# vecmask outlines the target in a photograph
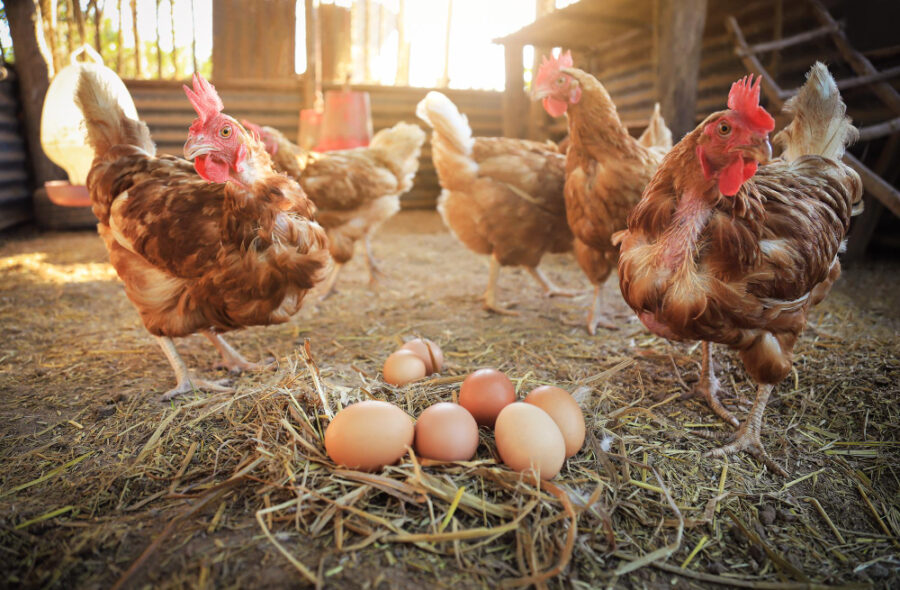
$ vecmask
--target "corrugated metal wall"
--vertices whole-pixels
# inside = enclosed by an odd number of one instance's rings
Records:
[[[29,188],[25,144],[19,124],[19,106],[18,91],[13,73],[7,69],[9,76],[0,81],[0,230],[28,220],[32,218],[31,197]]]
[[[296,139],[303,92],[300,82],[278,83],[273,82],[249,86],[235,86],[225,83],[216,85],[226,107],[226,112],[239,119],[245,118],[258,124],[276,127],[292,139]],[[196,115],[185,97],[180,83],[156,81],[126,81],[127,85],[135,101],[140,117],[147,122],[160,152],[181,155],[188,127]],[[370,92],[373,126],[375,131],[391,126],[400,121],[421,124],[415,116],[415,105],[427,93],[427,89],[368,86],[352,88]],[[446,93],[468,117],[476,135],[496,136],[502,133],[501,111],[502,94],[497,92],[447,90]],[[440,190],[431,160],[430,140],[425,143],[413,189],[402,199],[403,208],[433,208]]]

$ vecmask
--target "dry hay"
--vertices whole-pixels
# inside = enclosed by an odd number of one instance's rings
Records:
[[[278,358],[278,371],[237,377],[235,395],[193,396],[165,406],[155,397],[171,384],[171,373],[122,294],[95,235],[21,236],[0,250],[1,420],[4,430],[0,455],[0,544],[3,585],[74,587],[293,587],[302,582],[329,587],[669,587],[809,588],[842,585],[889,587],[900,582],[900,499],[897,475],[898,433],[894,404],[899,374],[896,264],[852,270],[813,318],[798,347],[795,374],[778,387],[767,414],[763,442],[792,476],[782,480],[745,455],[724,460],[701,456],[714,445],[691,431],[727,428],[699,402],[681,399],[699,370],[697,346],[671,344],[646,334],[617,299],[614,281],[606,288],[623,328],[591,338],[581,328],[588,296],[572,300],[543,300],[522,271],[503,271],[500,300],[518,299],[521,318],[489,316],[473,301],[486,279],[486,263],[457,245],[431,214],[405,213],[383,230],[375,246],[392,280],[380,294],[365,290],[362,260],[352,262],[335,298],[307,308],[290,324],[237,333],[233,342],[249,356]],[[328,420],[317,400],[324,394],[333,410],[361,398],[390,400],[414,416],[436,401],[452,401],[465,374],[483,365],[508,372],[521,394],[548,382],[576,392],[588,418],[588,441],[553,482],[537,484],[501,467],[488,430],[473,462],[439,465],[412,455],[376,474],[337,468],[326,457],[321,439]],[[391,388],[379,379],[380,363],[404,338],[427,336],[443,344],[449,364],[444,374],[404,388]],[[754,388],[731,355],[719,353],[726,404],[745,411]],[[562,284],[586,286],[571,258],[553,257],[546,267]],[[191,366],[207,367],[215,357],[197,338],[178,344]]]

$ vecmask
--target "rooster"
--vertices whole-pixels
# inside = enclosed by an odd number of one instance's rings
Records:
[[[276,169],[297,180],[317,207],[317,220],[326,229],[330,242],[330,251],[335,264],[326,284],[323,299],[333,295],[340,268],[352,258],[356,241],[364,239],[371,286],[376,283],[379,272],[371,247],[371,238],[381,224],[400,210],[400,196],[411,189],[418,166],[421,147],[425,140],[425,133],[417,126],[402,122],[376,133],[369,146],[321,153],[307,151],[292,143],[279,131],[271,127],[263,127],[244,121],[245,125],[258,135],[272,157]]]
[[[501,266],[524,266],[540,285],[548,296],[573,294],[557,287],[537,267],[545,252],[561,253],[571,250],[573,237],[566,222],[563,192],[565,158],[554,145],[512,138],[473,137],[467,119],[445,95],[432,91],[417,106],[416,115],[433,128],[432,156],[443,190],[438,202],[438,209],[445,223],[458,240],[475,252],[491,256],[489,282],[483,298],[485,308],[496,313],[516,315],[513,311],[501,307],[496,301],[496,284]]]
[[[648,329],[669,340],[703,340],[702,388],[710,408],[738,429],[731,443],[708,453],[716,457],[747,450],[777,473],[786,474],[765,452],[760,437],[764,410],[773,388],[791,371],[793,346],[806,323],[809,308],[822,300],[841,271],[837,256],[849,226],[853,205],[861,200],[862,188],[859,176],[841,161],[846,146],[858,136],[846,113],[837,86],[825,66],[816,62],[800,92],[784,105],[793,122],[774,138],[784,149],[781,158],[770,162],[771,148],[768,138],[775,121],[759,104],[760,79],[745,78],[732,85],[726,110],[713,113],[671,150],[631,216],[622,238],[619,275],[622,294]],[[719,402],[711,351],[711,341],[736,349],[752,379],[759,385],[751,412],[742,424]]]
[[[217,391],[228,390],[222,383],[198,378],[189,371],[171,339],[201,332],[220,352],[225,367],[236,371],[261,368],[246,360],[221,337],[224,332],[247,326],[286,322],[300,307],[305,294],[321,279],[329,261],[325,232],[313,219],[315,209],[295,181],[274,172],[267,152],[237,121],[222,113],[223,105],[213,87],[195,73],[192,89],[184,88],[199,117],[192,124],[184,150],[186,157],[195,159],[194,165],[180,157],[157,157],[146,123],[128,118],[105,83],[89,69],[79,79],[76,100],[85,117],[89,143],[96,153],[87,181],[100,234],[127,295],[137,309],[147,330],[154,335],[175,372],[177,385],[162,396],[164,400],[198,389]]]
[[[565,200],[568,222],[575,237],[574,247],[577,260],[596,290],[587,325],[588,332],[593,335],[597,327],[616,328],[603,314],[602,286],[616,265],[619,250],[611,242],[612,234],[625,228],[627,215],[636,204],[671,143],[671,135],[657,107],[647,132],[639,141],[633,138],[618,116],[615,105],[603,85],[594,76],[573,67],[571,53],[567,52],[556,58],[545,58],[538,72],[533,89],[533,98],[542,100],[545,109],[553,118],[568,113],[569,147],[566,154]]]

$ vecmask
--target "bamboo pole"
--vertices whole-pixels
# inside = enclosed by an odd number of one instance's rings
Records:
[[[160,28],[160,10],[161,0],[156,0],[156,16],[155,39],[157,59],[157,79],[163,79],[163,63],[162,52],[160,44],[161,39]]]
[[[117,50],[116,55],[116,73],[120,76],[122,76],[123,58],[123,44],[124,36],[123,32],[124,22],[122,6],[122,0],[117,0],[117,6],[118,22],[116,46]]]
[[[135,49],[134,54],[135,78],[141,78],[141,62],[140,39],[137,21],[137,0],[132,0],[130,1],[132,16],[132,26]]]
[[[196,30],[195,7],[194,0],[190,0],[191,16],[191,22],[192,40],[191,45],[192,61],[193,71],[197,72],[199,68],[198,67],[196,47]]]
[[[89,9],[93,6],[94,24],[94,37],[95,49],[102,59],[103,53],[102,30],[102,23],[103,11],[98,0],[90,0]]]
[[[173,79],[180,79],[179,73],[178,52],[176,44],[175,26],[174,7],[174,0],[169,0],[169,5],[170,27],[171,31],[172,53],[171,55],[173,67]]]

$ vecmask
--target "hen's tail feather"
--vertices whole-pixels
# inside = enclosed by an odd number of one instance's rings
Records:
[[[76,90],[75,102],[82,111],[86,122],[88,140],[95,153],[95,157],[101,157],[114,145],[127,145],[139,147],[150,155],[155,154],[156,149],[145,122],[129,118],[119,105],[115,96],[106,84],[95,71],[84,69],[80,75]]]
[[[430,91],[423,100],[419,102],[416,108],[416,115],[434,129],[435,134],[443,138],[447,144],[464,156],[470,156],[474,142],[471,128],[465,115],[461,114],[453,102],[443,94],[435,91]]]
[[[854,142],[858,137],[858,131],[852,124],[851,120],[846,114],[846,106],[841,97],[835,81],[824,64],[817,61],[808,74],[806,82],[797,94],[785,103],[783,111],[793,117],[791,123],[774,137],[774,141],[782,146],[784,159],[791,161],[805,155],[817,155],[838,161],[843,157],[846,146]]]
[[[638,139],[638,142],[645,147],[649,148],[658,147],[668,152],[673,146],[673,138],[672,133],[666,124],[661,112],[660,103],[655,103],[654,109],[649,121],[648,126]]]
[[[374,135],[369,144],[369,148],[380,153],[381,157],[393,163],[394,172],[403,183],[411,184],[412,178],[417,170],[422,146],[426,138],[425,132],[417,125],[401,122],[388,129],[383,129]]]

